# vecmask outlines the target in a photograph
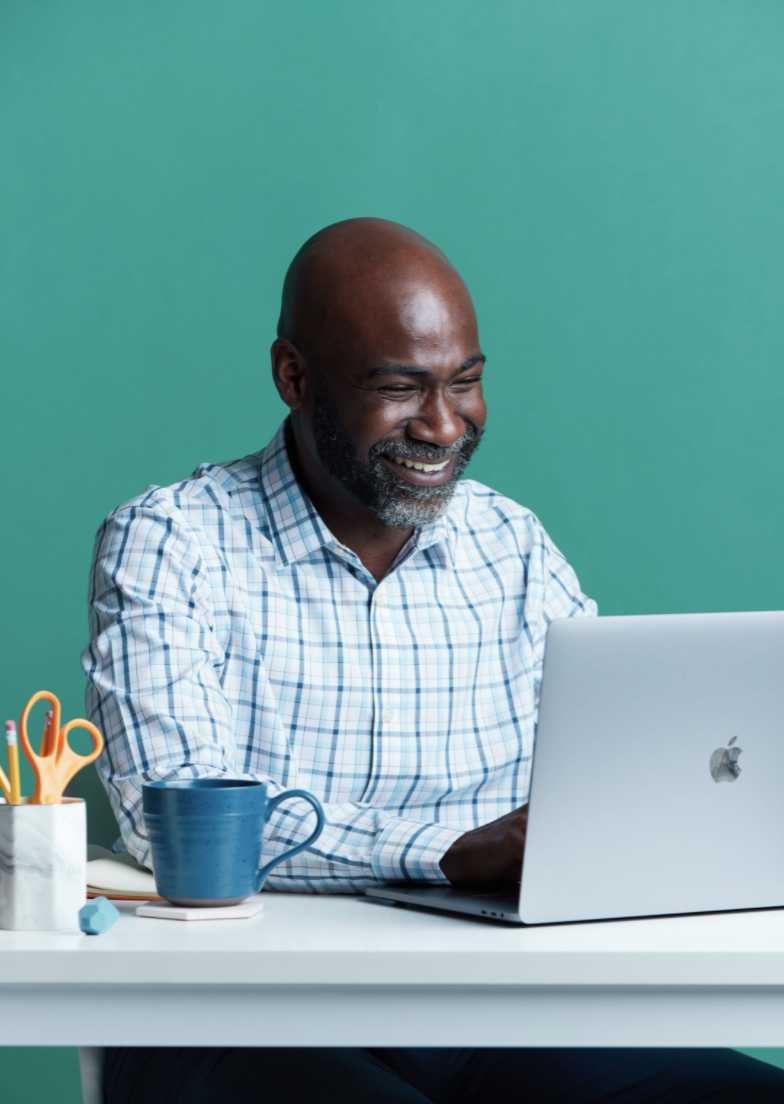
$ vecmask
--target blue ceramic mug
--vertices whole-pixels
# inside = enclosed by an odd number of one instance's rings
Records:
[[[324,826],[323,810],[318,800],[305,790],[288,790],[268,801],[266,783],[226,778],[202,778],[158,781],[143,784],[143,815],[152,853],[152,861],[159,894],[175,905],[187,907],[229,906],[239,903],[262,888],[268,874],[275,866],[304,850],[316,841]],[[317,819],[315,830],[305,841],[291,848],[264,865],[260,865],[264,825],[272,811],[283,801],[296,797],[304,799],[313,805]]]

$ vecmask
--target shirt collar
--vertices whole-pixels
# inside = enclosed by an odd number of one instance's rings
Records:
[[[259,489],[278,568],[283,567],[300,560],[321,548],[328,548],[345,559],[345,550],[326,526],[307,495],[300,485],[292,468],[286,443],[287,418],[262,454],[259,466]],[[443,545],[454,565],[454,524],[449,524],[448,515],[418,529],[401,557],[406,559],[416,551]]]
[[[456,527],[449,517],[448,510],[447,514],[436,520],[421,527],[414,536],[416,551],[441,546],[446,552],[452,565],[454,565]]]

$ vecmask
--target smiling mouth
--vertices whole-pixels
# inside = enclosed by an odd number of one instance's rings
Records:
[[[393,455],[386,457],[391,461],[400,466],[421,471],[425,473],[434,473],[443,471],[450,462],[451,456],[438,463],[428,463],[421,461]]]

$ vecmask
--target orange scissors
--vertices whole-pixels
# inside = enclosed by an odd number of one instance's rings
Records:
[[[103,748],[103,738],[98,729],[88,721],[83,719],[72,720],[60,728],[60,702],[56,696],[46,691],[40,691],[33,695],[25,707],[19,723],[19,742],[35,776],[35,786],[31,804],[61,804],[64,789],[77,772],[97,759]],[[51,715],[47,715],[40,755],[34,752],[28,738],[27,721],[31,709],[40,700],[47,700],[52,706]],[[89,732],[93,741],[93,747],[89,755],[81,755],[73,751],[68,742],[68,733],[75,728],[82,728]]]

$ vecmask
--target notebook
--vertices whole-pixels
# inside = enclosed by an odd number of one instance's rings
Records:
[[[139,864],[126,852],[114,853],[96,845],[88,845],[87,880],[87,897],[105,896],[109,899],[142,900],[162,900],[157,891],[154,875]]]

